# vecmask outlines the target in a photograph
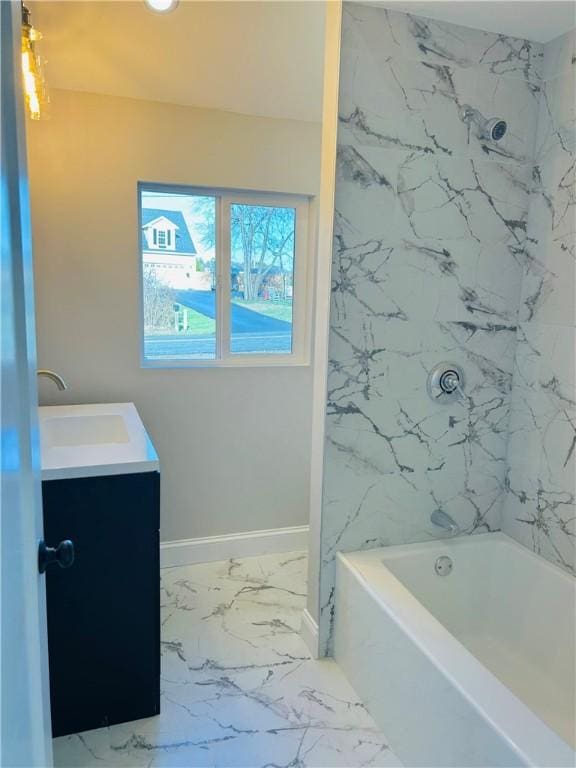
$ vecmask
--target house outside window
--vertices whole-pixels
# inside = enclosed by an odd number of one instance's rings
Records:
[[[309,277],[312,273],[309,255],[308,223],[310,198],[302,196],[182,187],[140,183],[138,187],[140,222],[140,245],[142,366],[147,367],[277,365],[300,365],[309,363],[310,336]]]

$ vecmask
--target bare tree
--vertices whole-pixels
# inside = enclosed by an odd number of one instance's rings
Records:
[[[293,272],[294,248],[295,210],[291,208],[247,204],[233,203],[230,208],[232,259],[235,263],[241,262],[243,269],[243,284],[244,300],[258,299],[264,280],[276,266],[281,274],[285,294],[288,281],[285,277]],[[210,198],[199,198],[197,208],[203,218],[203,223],[198,225],[198,230],[204,246],[210,247],[215,244],[215,208]]]
[[[294,209],[265,206],[234,204],[231,209],[232,250],[240,250],[243,258],[244,274],[244,300],[257,299],[266,276],[276,267],[284,274],[285,270],[293,268],[295,214]]]
[[[143,277],[144,311],[144,322],[146,330],[168,330],[172,328],[174,323],[174,312],[173,308],[174,300],[174,294],[173,290],[159,280],[154,268],[150,266],[144,266]]]

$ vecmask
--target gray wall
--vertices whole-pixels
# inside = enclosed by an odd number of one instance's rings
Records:
[[[572,32],[544,46],[544,68],[536,144],[533,194],[530,203],[528,256],[524,270],[514,373],[508,454],[509,482],[502,522],[503,530],[553,562],[574,573],[576,566],[576,547],[575,469],[576,465],[575,304],[576,280],[575,217],[576,71],[576,32]]]
[[[49,119],[28,125],[37,304],[38,365],[57,369],[70,383],[70,391],[60,394],[47,382],[40,383],[42,404],[134,401],[160,454],[162,473],[162,540],[169,540],[306,524],[308,511],[311,398],[311,368],[289,368],[142,370],[139,365],[137,180],[269,190],[316,195],[319,182],[321,125],[287,120],[274,120],[151,102],[64,91],[52,91]]]
[[[335,552],[430,539],[439,535],[428,519],[438,506],[453,516],[465,534],[499,529],[505,489],[507,435],[520,288],[524,263],[532,158],[540,95],[541,45],[347,2],[343,19],[331,326],[321,560],[321,646],[329,650],[333,607]],[[425,390],[428,371],[443,360],[460,364],[466,375],[466,398],[449,406],[432,403]],[[508,121],[508,135],[498,144],[479,140],[460,119],[464,104]]]

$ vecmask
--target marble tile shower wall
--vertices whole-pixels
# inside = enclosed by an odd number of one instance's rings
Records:
[[[335,552],[428,539],[436,536],[428,517],[437,506],[447,511],[467,534],[500,528],[506,477],[506,448],[521,282],[524,269],[530,184],[542,72],[542,47],[538,44],[348,2],[343,14],[337,172],[323,510],[320,633],[324,651],[330,651]],[[434,404],[426,394],[426,377],[434,365],[445,360],[462,365],[466,378],[466,399],[450,406]],[[489,117],[498,116],[509,122],[507,135],[499,144],[480,140],[460,118],[466,103]]]
[[[514,370],[508,453],[508,488],[501,527],[509,534],[542,555],[572,572],[576,571],[576,525],[575,490],[576,442],[575,321],[576,199],[575,176],[576,120],[576,35],[574,31],[544,46],[544,77],[536,143],[533,187],[529,215],[527,258],[523,275],[516,358]]]

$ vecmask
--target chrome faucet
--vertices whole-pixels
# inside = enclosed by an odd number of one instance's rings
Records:
[[[452,536],[457,534],[460,530],[458,525],[451,516],[441,509],[437,509],[432,512],[430,519],[433,524],[449,532]]]
[[[68,389],[67,384],[61,376],[55,372],[47,369],[38,369],[36,374],[40,377],[44,376],[48,378],[54,382],[59,390],[62,391]]]

